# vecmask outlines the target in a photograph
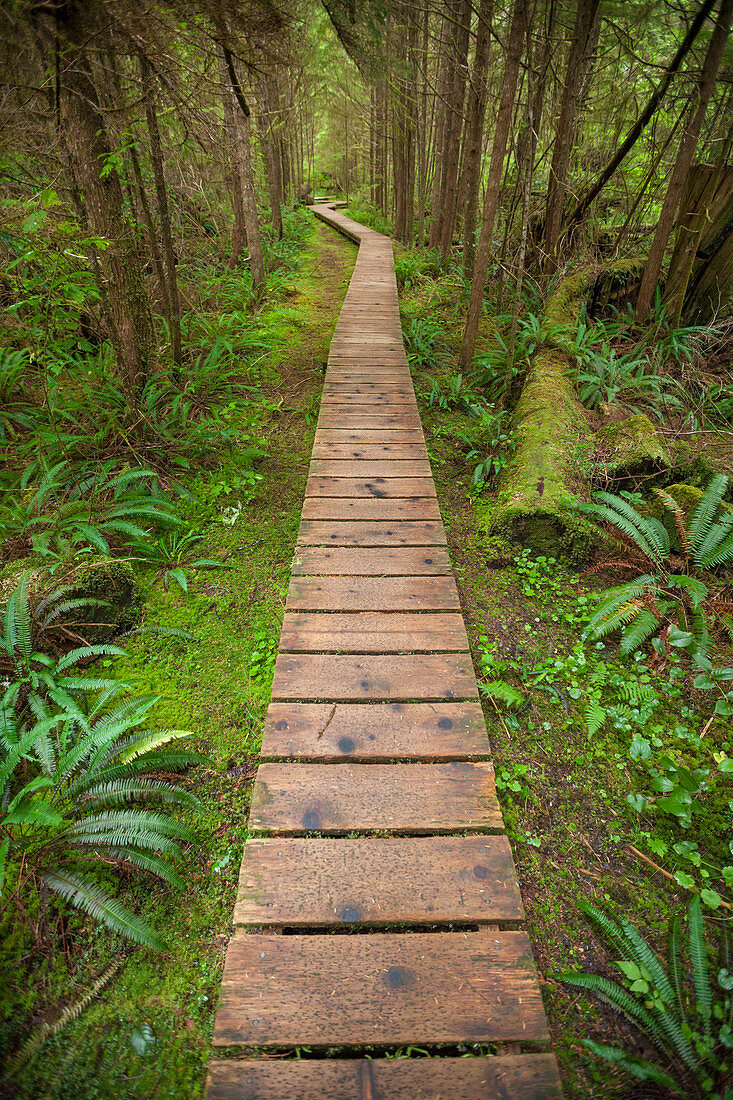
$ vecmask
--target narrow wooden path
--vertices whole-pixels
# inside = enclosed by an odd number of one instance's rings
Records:
[[[496,796],[490,749],[401,333],[391,241],[322,204],[312,208],[316,215],[360,244],[358,259],[333,338],[252,807],[230,942],[213,1040],[218,1056],[210,1064],[208,1100],[479,1100],[556,1100],[561,1093],[528,937],[519,927],[523,914],[517,879]],[[487,1057],[461,1057],[462,1044],[487,1044]],[[383,1057],[418,1047],[413,1058]]]

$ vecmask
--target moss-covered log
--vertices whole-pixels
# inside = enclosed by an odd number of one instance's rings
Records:
[[[582,271],[563,281],[547,304],[542,330],[546,342],[540,345],[530,367],[514,417],[516,450],[500,477],[498,501],[490,522],[490,531],[512,543],[524,544],[539,553],[556,553],[562,548],[577,557],[587,546],[590,538],[589,529],[568,507],[571,497],[585,495],[588,480],[587,465],[593,450],[593,436],[572,379],[570,354],[553,345],[553,329],[574,324],[584,300],[593,297],[603,296],[623,282],[638,275],[641,266],[635,261],[623,261],[600,272]]]

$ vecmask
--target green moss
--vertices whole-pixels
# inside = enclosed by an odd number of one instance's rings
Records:
[[[615,474],[630,474],[648,472],[659,469],[669,469],[674,462],[668,448],[647,416],[642,414],[637,414],[624,420],[608,424],[601,428],[596,437],[597,449],[603,456],[603,465],[608,472]]]

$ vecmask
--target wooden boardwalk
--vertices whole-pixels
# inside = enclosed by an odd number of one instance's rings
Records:
[[[333,338],[255,789],[234,917],[215,1023],[208,1100],[479,1100],[557,1100],[561,1092],[528,936],[519,926],[524,912],[495,789],[490,749],[401,333],[391,241],[322,204],[312,208],[317,216],[361,244],[356,265]],[[486,1057],[460,1057],[464,1044],[486,1044]],[[418,1048],[418,1057],[383,1057],[409,1048]]]

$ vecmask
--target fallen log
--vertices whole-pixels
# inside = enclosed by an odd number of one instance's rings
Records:
[[[489,533],[544,554],[564,552],[575,558],[583,557],[595,539],[592,527],[568,507],[571,499],[586,497],[589,483],[588,460],[593,453],[594,439],[585,411],[578,398],[571,371],[572,355],[557,344],[558,332],[576,322],[582,303],[590,297],[596,304],[642,273],[642,261],[625,260],[598,271],[587,269],[564,280],[549,299],[541,329],[542,339],[530,367],[514,416],[516,450],[500,475],[498,499],[489,522]]]

